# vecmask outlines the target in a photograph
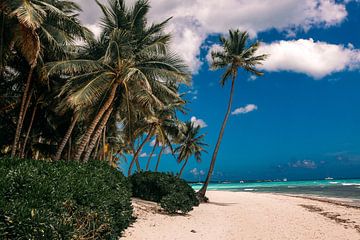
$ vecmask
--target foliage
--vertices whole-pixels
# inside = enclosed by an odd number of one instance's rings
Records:
[[[185,214],[192,210],[193,210],[193,203],[190,198],[184,195],[180,192],[173,192],[163,197],[160,202],[160,206],[170,214],[174,214],[180,212]]]
[[[0,239],[115,239],[129,224],[132,220],[132,210],[130,198],[130,189],[127,179],[119,172],[100,161],[95,161],[84,164],[73,162],[65,162],[61,161],[54,163],[30,160],[20,160],[4,158],[0,160],[0,217]]]
[[[201,155],[203,152],[208,153],[205,149],[206,146],[208,146],[204,141],[205,134],[200,134],[200,126],[195,127],[193,122],[189,121],[187,121],[181,130],[182,135],[180,133],[181,138],[179,140],[179,145],[175,150],[175,152],[179,154],[177,160],[180,164],[180,162],[184,161],[184,163],[179,173],[179,177],[182,177],[181,176],[190,156],[194,156],[197,162],[201,162]]]
[[[132,192],[133,196],[146,200],[160,203],[164,210],[170,213],[174,213],[179,211],[183,213],[187,213],[191,210],[193,206],[198,206],[199,202],[197,198],[194,190],[183,180],[176,177],[171,174],[165,173],[151,172],[140,172],[135,173],[128,178],[132,186]]]

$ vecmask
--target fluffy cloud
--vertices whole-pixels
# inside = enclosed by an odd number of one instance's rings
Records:
[[[194,115],[192,118],[191,116],[191,121],[193,124],[193,126],[197,127],[199,126],[200,128],[204,128],[208,126],[204,120],[200,119],[197,119]]]
[[[85,27],[86,27],[93,33],[95,37],[99,37],[101,32],[101,27],[99,25],[95,24],[86,24]]]
[[[259,54],[264,53],[269,54],[268,58],[260,68],[267,71],[292,71],[306,74],[317,79],[318,79],[335,72],[339,72],[348,69],[360,68],[360,51],[349,44],[347,48],[342,45],[329,44],[325,42],[315,41],[311,39],[302,39],[287,41],[281,41],[263,45],[259,50]]]
[[[223,1],[220,5],[218,0],[174,0],[170,1],[166,0],[152,0],[151,18],[158,21],[172,15],[174,18],[169,29],[175,36],[174,41],[175,50],[180,50],[185,59],[195,73],[201,65],[199,58],[199,50],[201,45],[209,34],[224,33],[230,28],[238,28],[242,30],[247,30],[253,37],[259,32],[270,30],[275,28],[280,31],[287,31],[293,33],[300,29],[305,31],[314,26],[322,26],[327,27],[341,23],[346,18],[347,14],[345,3],[337,3],[333,0],[285,0],[281,1],[265,0],[231,0]]]
[[[146,157],[148,157],[148,154],[144,152],[145,153],[141,153],[140,156],[141,158]]]
[[[207,56],[206,54],[206,59],[209,65],[211,65],[213,60],[212,57],[211,52],[221,52],[223,51],[223,47],[218,44],[213,44],[209,49]]]
[[[201,175],[200,176],[206,175],[204,174],[206,173],[202,170],[199,170],[196,168],[194,168],[190,170],[190,173],[195,176]]]
[[[143,158],[148,157],[151,155],[145,152],[143,153],[141,153],[139,157]],[[156,154],[153,154],[152,157],[156,157]]]
[[[231,114],[233,115],[246,114],[253,111],[257,110],[259,108],[255,105],[253,104],[249,104],[244,107],[241,107],[234,110]]]
[[[259,32],[275,29],[279,31],[288,31],[293,36],[298,29],[305,31],[314,26],[318,26],[329,27],[340,23],[347,17],[346,5],[347,1],[323,0],[284,0],[280,1],[266,0],[229,0],[223,1],[220,5],[218,0],[151,0],[150,20],[158,22],[172,16],[173,18],[168,27],[167,31],[171,32],[174,36],[172,45],[174,50],[181,54],[191,68],[193,72],[197,72],[201,65],[201,62],[199,58],[200,48],[206,38],[211,34],[222,33],[226,32],[230,28],[238,28],[242,30],[247,30],[253,37]],[[89,4],[87,0],[76,0],[83,8],[85,13],[81,15],[82,21],[86,24],[94,24],[101,15],[97,4]],[[132,0],[127,2],[131,4]]]

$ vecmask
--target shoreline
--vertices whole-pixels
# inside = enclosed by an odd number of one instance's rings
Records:
[[[201,205],[186,215],[177,215],[171,216],[161,213],[159,207],[154,203],[133,198],[134,211],[137,216],[136,222],[125,231],[123,239],[141,240],[182,239],[204,239],[215,240],[222,239],[226,240],[253,239],[298,239],[302,240],[315,239],[325,240],[326,239],[360,240],[360,207],[329,199],[315,198],[307,196],[265,193],[218,191],[208,191],[210,202]]]

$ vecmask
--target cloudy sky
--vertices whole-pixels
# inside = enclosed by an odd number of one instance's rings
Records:
[[[201,170],[206,171],[225,110],[230,86],[222,88],[218,84],[221,71],[215,72],[209,71],[209,51],[218,48],[218,34],[226,34],[230,28],[248,31],[253,41],[258,40],[263,42],[259,52],[271,55],[260,68],[265,72],[265,76],[257,78],[241,72],[236,88],[233,110],[224,138],[218,158],[215,176],[223,179],[306,178],[322,178],[330,175],[336,177],[360,177],[360,39],[360,1],[354,0],[209,0],[151,0],[150,21],[162,21],[169,17],[173,17],[167,28],[173,35],[172,48],[181,55],[191,68],[193,75],[193,86],[189,89],[185,89],[191,111],[183,119],[191,119],[207,133],[207,141],[210,145],[209,154],[205,155],[202,163],[198,164],[193,161],[187,168],[188,179],[201,175]],[[98,25],[101,13],[93,0],[75,0],[84,8],[80,18],[95,34],[99,34],[100,29]],[[179,168],[169,157],[163,159],[162,170],[175,170]],[[143,153],[143,162],[151,149],[150,145]],[[127,0],[130,5],[133,1]]]

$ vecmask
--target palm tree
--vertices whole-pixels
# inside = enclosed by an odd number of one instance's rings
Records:
[[[151,160],[155,151],[158,146],[158,141],[156,137],[155,140],[154,145],[150,154],[146,165],[146,169],[144,170],[148,171],[150,166]]]
[[[199,190],[198,195],[203,200],[209,183],[214,169],[216,159],[227,121],[231,112],[235,82],[237,78],[239,69],[243,69],[248,72],[257,76],[261,76],[264,74],[257,70],[256,66],[260,64],[265,60],[267,55],[255,55],[259,47],[259,41],[251,44],[248,43],[249,36],[247,32],[242,32],[238,30],[229,30],[229,37],[227,38],[221,36],[220,41],[224,51],[212,51],[212,57],[213,61],[211,65],[212,70],[224,69],[224,73],[221,78],[221,87],[226,84],[227,80],[231,79],[231,87],[227,110],[225,115],[217,141],[212,157],[209,170],[208,171],[206,179],[201,189]]]
[[[69,1],[53,0],[29,0],[25,1],[15,0],[3,0],[0,6],[2,21],[2,32],[7,32],[6,37],[1,33],[1,72],[3,72],[3,61],[5,52],[15,50],[21,54],[27,61],[29,65],[29,69],[24,86],[18,119],[12,148],[11,157],[15,156],[18,148],[20,136],[28,106],[31,99],[30,91],[34,73],[36,67],[47,59],[55,56],[59,58],[66,58],[69,47],[75,40],[81,38],[85,39],[86,37],[91,35],[89,31],[80,25],[79,21],[76,17],[76,12],[81,9],[74,3]]]
[[[207,151],[203,148],[208,145],[203,142],[205,135],[206,134],[200,134],[200,126],[195,127],[193,123],[191,121],[187,121],[182,131],[182,137],[181,137],[179,146],[175,149],[175,153],[178,153],[178,157],[177,159],[178,163],[183,162],[184,162],[183,166],[182,166],[178,175],[179,179],[180,178],[187,164],[189,159],[191,156],[195,156],[196,161],[199,162],[201,161],[201,156],[202,152],[206,152]]]
[[[98,51],[99,58],[70,60],[48,64],[44,71],[46,77],[56,74],[65,74],[74,76],[64,85],[62,94],[67,93],[66,101],[71,108],[81,108],[92,107],[99,110],[87,127],[79,143],[73,160],[80,160],[92,135],[106,111],[115,101],[124,102],[129,102],[137,100],[138,105],[146,111],[162,107],[163,103],[158,99],[157,92],[164,92],[168,94],[179,95],[168,87],[169,82],[182,83],[189,82],[189,71],[180,58],[166,50],[171,36],[161,33],[168,20],[161,23],[147,26],[146,16],[149,8],[148,2],[140,0],[135,2],[133,8],[127,8],[123,0],[109,0],[109,8],[99,3],[104,15],[102,20],[103,30],[101,37],[95,47]]]

